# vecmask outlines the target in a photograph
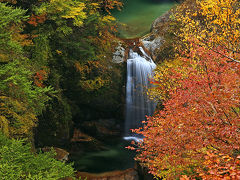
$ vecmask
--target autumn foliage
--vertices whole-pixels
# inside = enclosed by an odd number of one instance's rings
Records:
[[[190,53],[189,57],[183,58],[185,71],[188,75],[183,77],[178,69],[170,69],[171,73],[169,78],[178,78],[179,86],[170,91],[171,98],[164,103],[165,109],[159,112],[152,117],[148,117],[148,120],[143,130],[136,131],[144,136],[144,142],[140,144],[141,152],[137,159],[147,164],[150,170],[154,175],[172,177],[184,171],[191,173],[191,168],[196,168],[203,167],[204,157],[208,150],[215,150],[220,153],[228,154],[232,154],[233,150],[238,151],[240,147],[240,138],[239,127],[240,129],[239,109],[240,95],[239,97],[240,86],[239,88],[240,79],[239,72],[240,64],[236,63],[229,63],[226,58],[222,58],[219,54],[205,49],[202,47],[195,46],[195,52]]]
[[[40,70],[37,72],[36,73],[34,77],[34,84],[39,87],[44,87],[43,81],[44,82],[46,79],[47,81],[47,72],[44,70]]]
[[[240,156],[238,156],[235,158],[230,157],[229,155],[223,154],[219,154],[216,152],[212,152],[207,152],[207,154],[205,157],[204,165],[208,168],[208,172],[207,174],[201,170],[199,171],[199,175],[202,179],[206,180],[211,179],[215,180],[228,179],[239,179],[239,170],[240,160]]]
[[[28,23],[34,26],[37,26],[37,24],[42,23],[46,20],[46,16],[47,15],[43,14],[39,16],[32,14],[30,18],[29,19]]]
[[[239,32],[237,28],[239,20],[239,4],[237,0],[221,1],[206,1],[187,1],[176,9],[174,20],[180,24],[181,28],[177,30],[175,34],[179,39],[182,45],[176,44],[175,47],[177,49],[174,60],[165,62],[157,68],[155,76],[151,82],[155,85],[149,92],[152,98],[161,100],[164,108],[155,112],[154,116],[148,117],[143,128],[138,129],[133,131],[144,136],[143,142],[137,143],[136,151],[139,153],[136,159],[148,167],[150,172],[157,177],[169,179],[236,179],[240,179],[240,166],[239,162],[240,146],[240,93],[240,83],[239,42]]]
[[[199,45],[205,46],[217,52],[216,48],[220,46],[225,49],[232,52],[227,56],[231,59],[239,60],[238,52],[239,54],[240,33],[239,29],[240,23],[239,17],[240,13],[240,2],[237,0],[200,0],[186,0],[182,5],[177,7],[175,11],[175,18],[181,25],[178,32],[174,32],[178,37],[182,39],[182,43],[189,47],[188,40],[193,38],[197,40]]]

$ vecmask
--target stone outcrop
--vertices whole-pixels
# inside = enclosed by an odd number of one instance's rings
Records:
[[[71,142],[89,142],[96,141],[96,139],[84,133],[77,129],[74,129],[73,136],[71,140]]]
[[[100,140],[104,140],[116,137],[120,137],[120,125],[118,124],[117,123],[115,119],[98,119],[100,120],[92,121],[86,121],[81,124],[81,129],[82,129],[89,134],[94,137],[95,137]]]
[[[154,61],[157,56],[156,50],[162,46],[164,40],[162,36],[161,35],[162,28],[166,22],[170,21],[171,11],[169,11],[164,14],[156,19],[152,24],[151,28],[151,32],[148,34],[144,36],[140,39],[141,42],[144,46],[150,53]]]
[[[159,25],[167,22],[167,20],[168,22],[172,13],[173,12],[169,11],[165,13],[156,19],[154,21],[152,24],[151,28],[151,32],[154,34],[157,34],[160,29],[159,30]]]
[[[41,149],[43,152],[48,152],[52,150],[53,150],[57,153],[56,154],[54,158],[60,161],[68,161],[69,157],[68,159],[69,153],[65,150],[60,148],[54,147],[45,147]]]
[[[71,140],[71,148],[70,152],[72,155],[76,153],[77,152],[81,154],[81,152],[87,151],[92,150],[90,151],[94,150],[97,151],[106,150],[106,148],[102,142],[95,138],[87,134],[82,132],[82,131],[78,129],[74,129],[73,134],[73,136]]]
[[[108,172],[97,174],[90,173],[84,172],[78,172],[77,174],[77,178],[81,177],[83,179],[87,178],[87,180],[139,180],[139,178],[138,174],[136,170],[132,168],[129,168],[129,169],[121,171],[114,171]]]
[[[150,53],[153,58],[154,59],[156,55],[155,52],[155,50],[161,46],[162,44],[162,40],[164,39],[160,36],[148,35],[150,36],[143,37],[141,40],[141,41],[144,46]]]
[[[113,53],[113,57],[112,62],[114,63],[118,63],[116,64],[120,63],[123,63],[125,60],[126,59],[125,54],[126,49],[125,49],[121,43],[119,43],[119,45],[115,48],[115,52]]]

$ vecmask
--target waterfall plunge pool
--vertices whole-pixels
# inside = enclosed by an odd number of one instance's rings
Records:
[[[141,122],[145,119],[145,115],[152,115],[155,107],[155,103],[149,100],[144,92],[145,88],[149,86],[148,77],[153,74],[151,73],[156,66],[149,56],[144,52],[143,48],[139,48],[143,55],[141,57],[137,52],[130,51],[129,56],[127,70],[126,102],[126,112],[125,127],[124,138],[121,140],[117,139],[111,144],[105,146],[105,149],[96,151],[89,149],[82,152],[77,152],[71,153],[70,158],[71,161],[74,162],[74,167],[79,171],[94,173],[99,173],[112,171],[117,170],[124,170],[134,167],[134,157],[136,154],[134,151],[124,148],[130,145],[131,141],[135,141],[138,142],[142,141],[142,137],[136,135],[131,133],[130,129],[137,128],[142,126]]]
[[[105,150],[93,151],[89,150],[88,152],[80,153],[74,152],[76,153],[71,154],[70,159],[74,164],[74,168],[78,170],[79,171],[93,173],[100,173],[118,170],[126,170],[126,169],[134,167],[134,158],[136,154],[134,151],[125,148],[125,147],[130,145],[130,141],[120,140],[122,141],[116,140],[116,144],[108,145],[107,145]]]
[[[107,145],[105,150],[93,151],[88,151],[71,153],[70,159],[74,164],[75,169],[79,171],[83,171],[93,173],[98,173],[117,170],[124,170],[128,168],[134,167],[134,160],[135,152],[127,149],[125,147],[130,145],[130,141],[134,140],[137,141],[141,141],[142,137],[137,137],[127,134],[125,134],[125,139],[120,140],[122,141],[116,140],[115,144]],[[133,38],[142,36],[149,32],[152,23],[155,19],[163,14],[175,5],[174,0],[123,0],[125,6],[122,11],[118,11],[114,10],[112,13],[117,19],[121,23],[127,24],[124,26],[119,26],[120,37],[125,38]],[[125,128],[125,132],[129,129]],[[131,126],[128,127],[131,128]]]

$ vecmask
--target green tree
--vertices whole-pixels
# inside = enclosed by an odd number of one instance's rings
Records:
[[[22,21],[27,19],[27,16],[25,16],[26,11],[23,10],[18,8],[16,9],[13,8],[8,6],[4,3],[0,3],[0,62],[6,62],[11,61],[15,58],[22,54],[22,48],[20,44],[20,41],[15,38],[16,36],[20,36],[19,32],[22,30]]]
[[[37,120],[36,116],[40,114],[44,108],[46,103],[50,98],[49,94],[51,94],[54,90],[50,87],[40,87],[34,84],[33,81],[34,67],[31,65],[30,60],[24,57],[24,51],[23,46],[28,44],[29,40],[22,33],[23,21],[26,20],[27,16],[25,16],[26,11],[6,5],[5,3],[0,3],[0,45],[0,103],[0,127],[6,135],[13,137],[25,137],[32,138],[32,129],[36,124]]]

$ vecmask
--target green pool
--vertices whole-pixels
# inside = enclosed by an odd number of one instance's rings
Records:
[[[116,141],[116,145],[110,145],[106,146],[106,150],[97,151],[93,151],[89,150],[90,151],[79,154],[77,152],[73,153],[71,153],[70,158],[71,161],[74,162],[74,168],[80,171],[94,173],[99,173],[117,170],[123,170],[134,167],[134,160],[135,152],[127,149],[125,147],[130,145],[130,142],[128,142],[123,140],[121,141]]]
[[[118,30],[119,30],[120,35],[119,36],[123,38],[132,38],[141,36],[149,32],[152,23],[155,19],[163,14],[174,6],[175,2],[176,1],[170,0],[121,0],[124,4],[123,10],[119,11],[115,10],[111,13],[117,18],[119,26]],[[121,25],[121,24],[125,24],[126,25]]]

